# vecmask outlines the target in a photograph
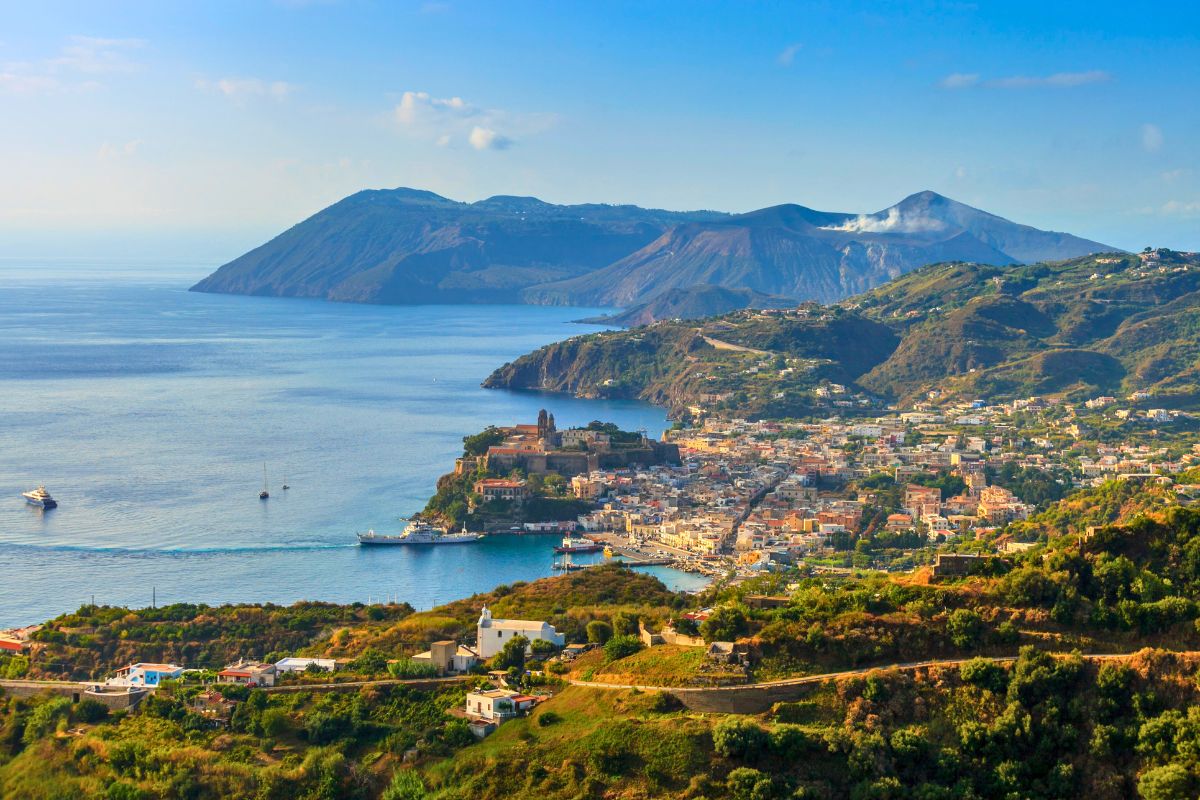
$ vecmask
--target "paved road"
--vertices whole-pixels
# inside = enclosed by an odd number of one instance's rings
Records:
[[[861,675],[880,670],[911,670],[932,667],[945,667],[960,666],[976,657],[910,662],[870,667],[755,683],[707,687],[682,687],[635,685],[571,680],[570,685],[601,689],[682,692],[742,691],[818,683],[832,679]],[[1082,659],[1095,661],[1126,658],[1133,655],[1136,653],[1082,654]],[[1016,660],[1017,656],[987,657],[996,662],[1010,662]],[[1170,651],[1176,655],[1193,656],[1199,654],[1195,651]],[[1065,656],[1070,654],[1058,653],[1052,655]]]
[[[761,355],[773,355],[768,351],[752,348],[735,344],[707,336],[703,336],[704,341],[713,347],[717,349],[756,354]]]

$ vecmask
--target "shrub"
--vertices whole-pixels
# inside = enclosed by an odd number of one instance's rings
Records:
[[[1005,670],[998,664],[990,659],[982,658],[975,658],[961,665],[959,672],[961,680],[965,683],[973,685],[997,694],[1005,692],[1007,675]]]
[[[743,758],[755,756],[766,748],[769,742],[767,732],[754,721],[740,718],[728,718],[714,727],[712,734],[715,753],[726,758]]]
[[[22,738],[25,743],[29,744],[54,731],[61,720],[65,720],[69,713],[71,705],[70,699],[65,697],[55,697],[47,700],[38,705],[29,716]]]
[[[102,703],[92,698],[85,698],[75,705],[74,716],[78,721],[91,724],[100,722],[107,718],[109,714],[109,708]]]
[[[613,636],[613,627],[608,623],[601,620],[593,620],[586,625],[586,633],[588,642],[599,644],[604,644]]]
[[[613,661],[628,657],[640,651],[644,646],[639,637],[630,635],[618,635],[610,639],[603,647],[607,661]]]
[[[561,721],[561,716],[553,711],[546,711],[537,716],[537,722],[540,727],[548,727]]]
[[[727,777],[726,784],[730,797],[736,800],[769,800],[778,796],[779,792],[771,776],[758,770],[746,767],[740,767],[731,771]]]
[[[426,789],[420,777],[414,772],[410,770],[400,770],[395,773],[391,782],[381,796],[381,800],[421,800],[426,797]]]
[[[437,669],[432,664],[410,659],[400,659],[389,664],[387,668],[390,675],[398,679],[412,679],[437,677]]]

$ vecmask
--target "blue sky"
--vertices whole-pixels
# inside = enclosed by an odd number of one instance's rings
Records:
[[[6,3],[0,34],[0,255],[226,260],[356,189],[408,185],[469,201],[497,194],[529,194],[554,202],[625,202],[663,207],[746,210],[787,201],[837,211],[876,211],[926,187],[1014,220],[1132,248],[1154,245],[1200,250],[1200,11],[1195,3],[1161,3],[1143,12],[1128,3],[1001,3],[435,2],[283,0],[223,2],[60,2]]]

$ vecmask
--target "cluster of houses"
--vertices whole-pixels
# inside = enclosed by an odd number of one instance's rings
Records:
[[[1167,459],[1165,451],[1132,441],[1112,443],[1089,441],[1083,449],[1076,446],[1090,433],[1080,415],[1096,409],[1112,409],[1117,398],[1101,397],[1075,407],[1055,399],[1034,397],[991,406],[976,402],[945,406],[922,402],[912,410],[875,418],[832,418],[807,424],[708,418],[699,426],[666,433],[663,438],[678,449],[680,460],[644,465],[592,466],[586,471],[568,473],[574,496],[594,503],[594,509],[576,520],[561,522],[585,532],[623,535],[631,548],[673,547],[684,565],[704,567],[706,558],[748,569],[791,563],[809,554],[829,553],[839,533],[858,534],[865,530],[864,509],[877,506],[879,499],[871,490],[852,491],[853,481],[884,473],[903,487],[903,501],[882,523],[872,518],[873,530],[916,534],[915,541],[930,543],[993,532],[1010,522],[1025,519],[1036,509],[1004,486],[989,484],[988,475],[1007,466],[1050,471],[1055,479],[1080,486],[1127,475],[1174,473],[1200,461],[1200,447],[1183,459]],[[554,437],[552,417],[536,426],[517,426],[504,447],[541,447]],[[948,495],[926,479],[947,473],[961,479],[964,490]],[[1027,437],[1020,419],[1037,414],[1046,433]],[[478,485],[480,494],[519,491],[507,481]],[[1149,421],[1179,419],[1178,411],[1155,415],[1153,408],[1142,415]]]

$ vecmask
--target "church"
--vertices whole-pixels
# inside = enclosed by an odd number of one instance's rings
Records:
[[[477,644],[476,651],[481,659],[488,659],[499,653],[507,642],[518,636],[525,636],[531,643],[539,639],[547,641],[561,648],[565,643],[565,637],[551,625],[545,622],[537,621],[498,619],[493,618],[490,610],[485,606],[482,610],[477,626]]]

